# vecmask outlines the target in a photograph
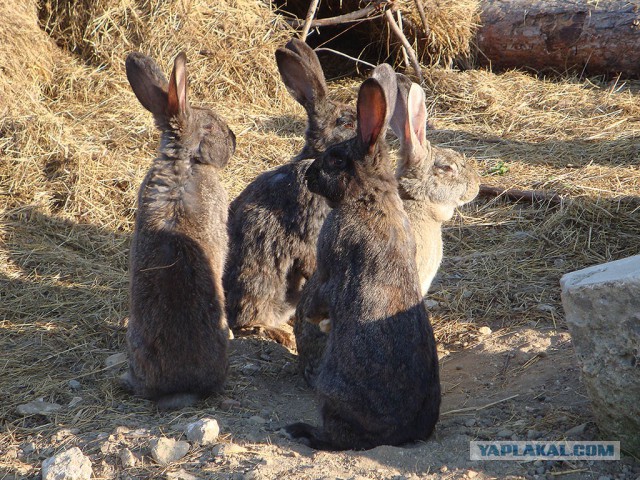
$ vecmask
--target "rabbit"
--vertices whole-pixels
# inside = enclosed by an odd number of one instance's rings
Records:
[[[317,322],[329,317],[332,327],[314,386],[321,403],[322,427],[315,427],[305,423],[295,423],[285,427],[286,435],[316,449],[330,450],[367,449],[383,444],[396,445],[429,438],[439,417],[441,396],[435,339],[421,295],[415,259],[416,247],[409,221],[404,211],[384,140],[384,132],[397,90],[395,76],[389,66],[390,74],[365,80],[360,88],[357,103],[357,137],[330,147],[314,161],[305,174],[309,190],[325,197],[332,208],[321,230],[318,241],[317,269],[303,291],[297,310],[306,321]]]
[[[173,409],[188,406],[213,393],[219,393],[224,385],[228,368],[227,354],[229,331],[225,313],[222,275],[227,249],[227,230],[228,200],[218,174],[235,152],[235,136],[225,122],[210,109],[190,106],[187,97],[186,54],[176,56],[169,83],[153,59],[136,52],[126,58],[126,73],[131,87],[142,106],[151,112],[161,133],[159,152],[141,185],[138,196],[138,206],[130,254],[130,315],[127,330],[127,344],[130,368],[122,383],[136,395],[156,401],[159,409]]]
[[[479,190],[479,176],[464,156],[452,150],[431,145],[425,136],[427,120],[424,92],[420,86],[411,82],[404,74],[396,74],[398,89],[394,112],[389,124],[401,143],[400,159],[396,169],[400,196],[414,233],[417,247],[416,259],[422,296],[426,295],[443,257],[442,223],[450,219],[456,207],[464,205],[474,199]],[[295,317],[294,326],[300,371],[309,385],[313,385],[313,379],[326,344],[331,322],[327,319],[322,320],[318,326],[303,321],[300,317]]]
[[[425,296],[437,272],[443,257],[442,224],[452,218],[455,209],[473,200],[479,192],[480,179],[478,173],[463,155],[451,149],[432,146],[426,138],[427,117],[424,90],[417,84],[413,83],[404,75],[397,73],[398,97],[390,126],[401,143],[400,160],[397,165],[396,175],[398,179],[400,196],[416,237],[417,251],[416,259],[421,285],[422,296]]]
[[[355,113],[351,107],[332,100],[329,96],[323,72],[315,52],[301,40],[293,39],[276,51],[276,61],[283,81],[291,95],[305,108],[308,117],[304,146],[301,152],[288,163],[260,175],[231,203],[228,227],[230,242],[229,256],[224,275],[224,283],[227,299],[227,314],[231,328],[237,332],[259,332],[289,347],[294,345],[291,335],[281,328],[293,314],[302,287],[315,268],[315,246],[320,228],[329,210],[324,198],[309,192],[304,182],[305,171],[312,162],[309,158],[323,151],[327,145],[341,141],[354,135]]]

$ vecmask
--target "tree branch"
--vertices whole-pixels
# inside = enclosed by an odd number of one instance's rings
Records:
[[[312,0],[310,4],[304,24],[304,28],[299,38],[305,43],[309,32],[311,25],[316,13],[320,0]]]
[[[400,40],[406,51],[409,56],[411,63],[421,84],[423,81],[423,77],[421,69],[414,50],[411,45],[402,31],[398,26],[393,17],[391,10],[387,9],[384,14],[387,22],[390,28],[396,36]]]

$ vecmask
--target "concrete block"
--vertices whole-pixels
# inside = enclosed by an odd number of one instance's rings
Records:
[[[567,322],[576,354],[592,404],[597,423],[603,435],[603,440],[620,440],[622,448],[638,457],[640,453],[640,255],[591,267],[564,275],[561,280],[562,300]]]

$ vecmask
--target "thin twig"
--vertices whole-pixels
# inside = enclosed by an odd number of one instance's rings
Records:
[[[321,51],[326,51],[342,56],[351,60],[357,63],[361,63],[375,69],[375,65],[372,64],[363,60],[350,56],[344,53],[330,48],[323,47],[319,47],[315,49],[316,52]]]
[[[310,24],[310,28],[338,25],[366,20],[370,20],[381,17],[378,15],[370,17],[368,16],[382,8],[381,5],[388,2],[374,2],[359,10],[338,16],[312,20]],[[305,21],[295,18],[297,19],[285,19],[292,27],[299,28],[305,24]]]
[[[473,411],[477,411],[485,409],[495,405],[512,399],[519,396],[519,393],[511,396],[479,407],[469,407],[458,409],[456,409],[441,413],[441,416],[448,415],[456,413],[461,413]]]
[[[305,21],[303,30],[299,38],[304,42],[305,42],[311,27],[311,24],[315,16],[320,0],[312,0],[309,7]]]
[[[426,39],[429,35],[430,31],[426,18],[424,7],[422,0],[414,0],[421,20],[422,21],[425,37]]]
[[[414,50],[410,44],[406,37],[395,21],[391,12],[389,8],[385,12],[385,17],[390,28],[398,38],[401,42],[405,48],[412,64],[416,74],[421,84],[423,81],[423,75]]]
[[[566,200],[555,192],[549,192],[530,190],[506,189],[482,184],[480,187],[479,195],[486,197],[504,197],[510,200],[517,201],[524,200],[532,202],[548,202],[554,204],[560,204]]]
[[[410,64],[408,56],[406,49],[403,44],[401,48],[403,56],[403,58],[406,68],[410,68]],[[398,25],[401,31],[403,31],[403,27],[402,18],[400,10],[398,10],[397,13],[397,19]]]

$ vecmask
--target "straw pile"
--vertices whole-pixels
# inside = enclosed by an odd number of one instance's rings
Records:
[[[102,362],[107,355],[124,350],[124,321],[127,315],[127,257],[137,189],[154,153],[158,136],[149,113],[140,106],[127,85],[122,63],[129,50],[140,50],[153,56],[167,69],[180,49],[188,52],[192,102],[211,105],[227,119],[239,138],[237,153],[223,176],[232,197],[260,171],[286,161],[300,147],[304,128],[302,109],[289,98],[277,75],[272,52],[291,35],[266,4],[249,0],[192,1],[106,0],[74,2],[51,0],[38,12],[34,0],[19,8],[0,1],[0,13],[11,19],[0,27],[2,115],[0,129],[0,349],[4,353],[0,381],[1,446],[48,439],[57,426],[43,417],[19,417],[14,407],[37,397],[67,403],[69,378],[81,378],[84,390],[84,407],[57,415],[57,423],[91,431],[106,431],[127,412],[147,415],[151,411],[117,389]],[[425,84],[437,129],[429,133],[431,141],[475,156],[486,183],[525,189],[551,189],[565,196],[563,204],[517,204],[500,199],[480,200],[457,216],[445,231],[445,261],[431,295],[436,333],[446,348],[460,348],[482,324],[504,329],[524,324],[562,326],[558,281],[564,272],[639,252],[640,216],[638,151],[640,132],[640,99],[636,85],[620,83],[602,85],[575,79],[548,81],[513,72],[497,75],[482,71],[459,72],[435,68],[425,70]],[[353,98],[358,78],[331,85],[343,97]]]

